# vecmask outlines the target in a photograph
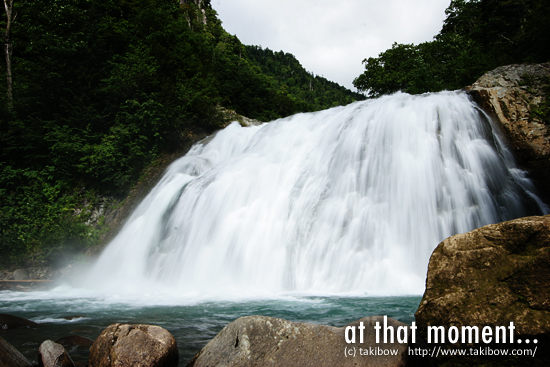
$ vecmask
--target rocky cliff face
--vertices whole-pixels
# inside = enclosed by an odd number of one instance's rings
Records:
[[[206,11],[211,9],[211,1],[209,0],[180,0],[180,6],[190,5],[194,5],[200,12],[201,13],[196,15],[198,21],[199,20],[202,24],[206,25],[207,23],[207,18]],[[188,18],[187,18],[190,28],[191,26],[191,20],[189,12],[188,14]]]
[[[498,124],[512,147],[521,167],[529,172],[545,202],[550,202],[550,187],[546,184],[550,179],[550,123],[539,113],[547,97],[544,89],[550,82],[550,63],[544,64],[524,65],[513,65],[503,66],[485,74],[471,86],[465,88],[474,99]]]

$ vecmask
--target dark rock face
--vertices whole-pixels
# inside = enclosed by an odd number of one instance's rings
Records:
[[[410,343],[382,343],[375,343],[374,325],[377,321],[383,326],[383,317],[379,316],[364,318],[348,325],[358,327],[362,321],[365,328],[363,343],[359,343],[359,335],[354,344],[347,344],[345,337],[345,327],[339,328],[335,327],[294,322],[276,318],[261,316],[247,316],[238,319],[229,324],[196,355],[187,367],[219,366],[316,366],[409,366],[418,361],[412,361],[408,355],[407,350]],[[363,350],[394,350],[396,355],[361,355],[359,348]],[[387,319],[388,325],[393,326],[396,331],[399,326],[409,328],[407,325],[392,319]],[[355,357],[345,354],[355,346]],[[421,365],[428,365],[425,360]]]
[[[6,330],[7,329],[13,329],[23,327],[38,327],[38,324],[32,321],[26,319],[11,315],[7,314],[0,314],[0,329]]]
[[[536,355],[546,359],[542,341],[550,341],[550,216],[528,217],[483,227],[464,234],[455,235],[443,241],[434,251],[430,259],[424,296],[415,315],[419,330],[426,330],[428,325],[449,327],[454,326],[506,326],[514,322],[516,338],[536,339],[541,342]]]
[[[528,64],[503,66],[485,74],[471,86],[467,87],[468,92],[481,107],[496,121],[507,138],[521,166],[530,173],[546,202],[550,201],[550,189],[547,184],[550,179],[550,128],[548,121],[544,121],[534,112],[547,97],[542,88],[550,82],[550,63],[529,65]]]
[[[31,367],[32,365],[23,355],[10,344],[1,337],[0,338],[0,367]]]
[[[137,325],[121,324],[117,323],[111,325],[103,331],[93,344],[90,350],[89,367],[96,367],[121,366],[162,367],[177,367],[179,357],[175,339],[168,331],[158,326],[146,325]]]
[[[74,363],[68,354],[65,350],[62,345],[55,343],[50,340],[45,340],[40,346],[38,352],[38,361],[39,367],[74,367]]]
[[[91,339],[86,338],[82,336],[75,335],[71,335],[69,336],[65,336],[62,338],[57,339],[55,342],[65,347],[91,347],[94,343],[95,342]]]

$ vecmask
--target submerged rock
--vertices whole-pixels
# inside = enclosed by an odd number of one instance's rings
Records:
[[[1,337],[0,338],[0,367],[31,367],[32,365],[21,353],[10,344]]]
[[[364,318],[348,325],[356,328],[356,343],[347,344],[345,337],[346,326],[339,328],[330,326],[293,322],[281,319],[263,316],[247,316],[238,319],[229,324],[199,352],[187,366],[191,367],[214,366],[316,366],[410,366],[415,363],[407,353],[407,349],[412,343],[375,343],[374,325],[377,321],[383,326],[384,318],[380,316]],[[410,331],[407,325],[392,319],[387,319],[387,324],[397,330],[398,327],[404,327]],[[359,342],[358,327],[362,321],[365,328],[363,344]]]
[[[531,64],[511,65],[499,67],[483,75],[473,85],[466,88],[475,100],[498,124],[507,138],[521,166],[529,172],[547,202],[550,200],[550,189],[547,184],[550,179],[550,121],[545,121],[538,112],[547,97],[543,89],[550,83],[550,63],[545,64]]]
[[[68,336],[60,338],[55,342],[65,347],[71,347],[75,346],[80,347],[90,347],[93,345],[94,341],[88,338],[83,337],[76,335],[70,335],[72,336]]]
[[[45,340],[40,346],[38,352],[38,363],[39,367],[74,367],[74,363],[66,351],[63,346],[50,340]]]
[[[6,330],[7,329],[13,329],[23,327],[36,327],[39,325],[32,321],[19,317],[13,315],[5,314],[0,314],[0,329]]]
[[[512,321],[515,327],[514,338],[540,342],[537,355],[544,359],[548,357],[547,347],[542,347],[542,341],[550,341],[550,216],[522,218],[502,223],[485,226],[470,232],[453,236],[440,243],[430,258],[424,296],[415,315],[420,330],[426,330],[429,325],[446,327],[457,326],[509,326]],[[525,343],[514,347],[536,347]]]
[[[123,366],[160,367],[166,367],[177,366],[179,358],[176,342],[173,336],[166,330],[158,326],[137,324],[133,325],[116,323],[111,325],[104,330],[94,342],[90,349],[89,366],[94,367]]]

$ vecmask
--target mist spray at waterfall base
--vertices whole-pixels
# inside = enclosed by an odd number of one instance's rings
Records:
[[[489,120],[462,92],[446,92],[417,96],[399,94],[314,113],[300,114],[259,126],[243,128],[235,122],[206,142],[195,145],[188,154],[172,164],[160,182],[136,210],[118,236],[108,245],[92,271],[87,286],[141,293],[148,289],[220,297],[286,294],[419,294],[423,293],[428,259],[435,246],[446,237],[492,223],[548,211],[535,195],[526,174],[515,167],[513,158]]]
[[[36,351],[42,341],[76,333],[94,340],[108,325],[116,322],[155,324],[166,328],[177,339],[181,367],[228,323],[241,316],[259,314],[296,321],[342,326],[365,316],[386,315],[406,323],[412,322],[424,288],[428,260],[435,246],[446,237],[492,223],[528,215],[548,213],[548,208],[537,198],[525,172],[519,170],[494,125],[463,93],[448,92],[416,96],[399,94],[310,114],[300,114],[259,126],[243,128],[234,123],[211,138],[194,146],[188,154],[172,164],[156,187],[147,196],[81,282],[64,285],[47,292],[0,292],[0,313],[9,313],[41,323],[41,328],[12,330],[3,336],[31,360],[36,360]],[[71,352],[73,360],[86,364],[88,349]]]

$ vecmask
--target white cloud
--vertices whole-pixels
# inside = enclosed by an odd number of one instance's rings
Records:
[[[393,42],[404,43],[418,43],[431,40],[440,30],[445,16],[444,12],[451,0],[339,0],[212,0],[212,6],[217,11],[225,29],[232,34],[236,34],[244,44],[257,45],[277,51],[281,50],[293,54],[308,71],[339,83],[351,89],[353,80],[364,71],[362,60],[369,57],[376,57],[381,52],[391,47]]]

